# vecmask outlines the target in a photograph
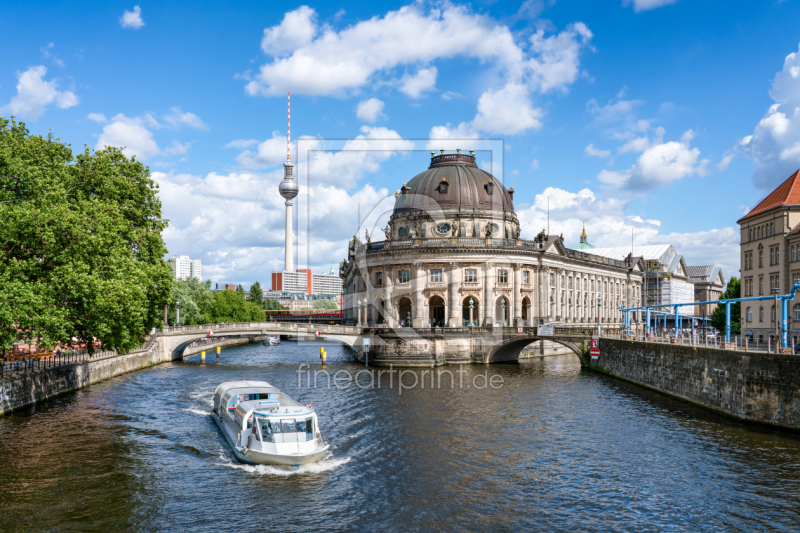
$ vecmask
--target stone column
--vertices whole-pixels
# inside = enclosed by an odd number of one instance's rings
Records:
[[[385,287],[384,290],[384,319],[389,327],[395,327],[397,323],[393,303],[393,268],[390,266],[384,266],[383,274]]]
[[[521,295],[522,279],[522,271],[519,264],[512,265],[513,271],[513,284],[512,291],[513,313],[513,319],[510,325],[521,326],[522,324],[522,299]]]
[[[428,317],[424,316],[424,295],[425,271],[423,263],[415,263],[414,265],[413,296],[412,323],[413,327],[420,328],[428,326]]]
[[[483,266],[484,280],[484,301],[481,311],[483,315],[483,322],[484,326],[491,327],[494,325],[495,321],[494,285],[494,270],[491,265],[487,263]]]
[[[449,314],[448,327],[460,327],[462,324],[462,305],[459,299],[459,288],[461,280],[461,271],[458,263],[452,262],[448,264],[450,268],[448,276],[449,288],[448,304],[449,302]]]

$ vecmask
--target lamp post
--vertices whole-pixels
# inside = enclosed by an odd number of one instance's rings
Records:
[[[601,312],[602,298],[600,294],[598,294],[597,297],[597,307],[598,305],[597,313],[597,317],[598,321],[597,325],[598,331],[598,338],[601,334]]]
[[[624,294],[621,298],[621,304],[619,308],[623,313],[623,323],[626,334],[627,335],[629,335],[628,321],[628,317],[629,315],[628,311],[622,311],[625,307],[625,302],[626,300]]]
[[[361,300],[357,299],[358,318],[357,327],[362,327],[363,325],[361,321],[361,306],[362,308]]]
[[[177,301],[176,302],[176,327],[179,327],[180,325],[180,304],[179,300]]]
[[[364,311],[363,322],[363,326],[365,327],[369,327],[368,318],[368,302],[366,296],[363,301]]]
[[[473,322],[473,316],[474,302],[473,298],[470,298],[469,303],[469,320],[468,327],[473,327],[475,326]]]

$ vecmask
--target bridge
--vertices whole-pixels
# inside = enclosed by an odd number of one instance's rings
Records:
[[[210,337],[275,335],[318,338],[322,340],[337,341],[354,349],[358,360],[377,366],[417,366],[428,367],[446,364],[515,362],[524,347],[536,341],[548,341],[562,344],[578,356],[583,366],[588,365],[585,347],[597,330],[592,328],[554,327],[554,336],[540,336],[536,327],[399,328],[366,327],[326,324],[279,322],[258,322],[254,323],[230,323],[169,327],[157,331],[163,357],[175,360],[183,357],[185,349],[196,341]],[[605,328],[602,333],[617,333]]]

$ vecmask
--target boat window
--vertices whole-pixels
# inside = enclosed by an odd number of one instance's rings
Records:
[[[282,432],[285,433],[294,433],[296,430],[295,424],[295,420],[293,419],[292,419],[281,420],[282,424]]]
[[[294,430],[297,434],[297,439],[301,442],[313,440],[313,418],[308,418],[306,419],[296,419],[295,424]]]
[[[275,442],[274,433],[280,433],[279,423],[274,423],[267,419],[258,419],[261,427],[261,434],[263,442]]]

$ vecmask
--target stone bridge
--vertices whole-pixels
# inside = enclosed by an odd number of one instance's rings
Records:
[[[281,322],[261,322],[257,323],[229,323],[174,327],[169,327],[157,332],[163,357],[175,360],[183,357],[184,350],[192,343],[203,338],[240,335],[251,337],[269,335],[312,337],[340,342],[356,350],[358,360],[364,362],[364,342],[368,344],[368,363],[381,366],[436,366],[444,364],[516,362],[523,347],[537,341],[551,341],[564,345],[577,355],[584,367],[590,362],[583,356],[582,346],[587,345],[596,330],[592,328],[556,327],[554,336],[539,336],[537,327],[411,328],[389,328]],[[606,327],[602,332],[610,333]]]
[[[361,328],[353,326],[333,325],[324,325],[305,323],[271,322],[260,322],[256,323],[226,323],[189,326],[169,327],[156,331],[164,358],[168,356],[174,360],[182,358],[184,350],[192,343],[201,339],[212,337],[232,336],[236,335],[247,336],[279,335],[304,337],[315,336],[319,332],[319,339],[334,340],[353,347],[360,343]]]

